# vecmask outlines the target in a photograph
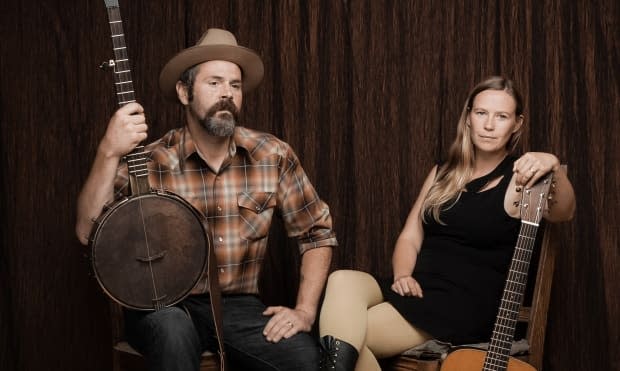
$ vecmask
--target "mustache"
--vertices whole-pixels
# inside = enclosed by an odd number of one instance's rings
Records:
[[[205,117],[213,117],[217,111],[229,111],[236,120],[238,116],[239,112],[237,108],[231,99],[222,99],[215,103],[208,111]]]

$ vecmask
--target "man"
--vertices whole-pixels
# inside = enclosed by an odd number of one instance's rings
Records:
[[[328,271],[333,247],[337,244],[328,207],[318,196],[293,151],[287,144],[271,135],[237,126],[237,116],[242,104],[243,93],[253,90],[263,78],[263,62],[254,51],[237,45],[235,37],[226,30],[209,29],[195,46],[184,50],[170,60],[160,73],[160,88],[165,96],[181,103],[187,113],[185,126],[171,131],[162,138],[146,147],[150,154],[148,165],[150,187],[170,190],[184,198],[205,215],[214,240],[219,280],[222,293],[223,339],[229,365],[239,370],[317,370],[319,362],[319,352],[316,341],[308,334],[315,320],[317,309]],[[149,370],[198,370],[200,355],[204,349],[216,350],[215,332],[205,276],[194,288],[189,296],[177,305],[153,312],[124,311],[127,340],[146,357]],[[104,205],[127,192],[127,166],[122,157],[147,138],[147,126],[142,106],[134,102],[121,107],[112,117],[98,149],[92,169],[79,196],[76,232],[81,242],[86,245],[93,226],[92,220],[100,214]],[[267,241],[267,236],[274,211],[282,216],[288,235],[297,239],[302,258],[296,307],[265,307],[258,297],[258,277]]]

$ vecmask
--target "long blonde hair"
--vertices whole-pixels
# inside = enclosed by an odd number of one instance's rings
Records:
[[[515,100],[516,106],[515,114],[519,118],[523,113],[523,102],[520,94],[515,87],[513,81],[499,76],[493,76],[481,82],[473,88],[464,104],[457,126],[457,135],[449,150],[446,161],[438,168],[434,183],[426,196],[422,206],[422,217],[425,222],[428,213],[436,221],[443,224],[440,218],[441,211],[450,208],[458,199],[472,175],[474,166],[475,154],[475,149],[471,139],[470,130],[467,119],[476,96],[484,90],[496,90],[505,91]],[[515,152],[521,136],[522,130],[522,125],[511,137],[506,145],[509,154]]]

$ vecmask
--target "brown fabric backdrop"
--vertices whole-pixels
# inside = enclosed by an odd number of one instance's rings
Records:
[[[181,111],[157,94],[157,78],[162,64],[179,49],[193,44],[208,26],[232,29],[240,42],[260,52],[266,65],[265,81],[256,92],[245,96],[244,125],[276,134],[293,145],[322,197],[331,205],[341,246],[335,251],[334,268],[354,268],[387,275],[392,246],[427,172],[448,146],[455,134],[455,123],[469,88],[489,74],[507,74],[517,81],[527,99],[525,149],[555,152],[568,167],[579,198],[576,219],[564,225],[551,305],[545,360],[545,370],[620,370],[620,307],[619,198],[620,180],[617,124],[620,120],[619,46],[619,6],[617,1],[491,1],[447,2],[435,1],[311,0],[307,1],[217,0],[212,1],[120,0],[137,95],[146,110],[152,139],[181,123]],[[4,0],[0,6],[0,122],[2,217],[0,260],[0,370],[108,370],[110,366],[110,337],[107,301],[90,274],[85,252],[74,236],[75,200],[116,103],[111,74],[100,71],[97,65],[113,56],[104,4],[101,0]],[[269,302],[292,302],[296,281],[274,252],[285,252],[287,265],[299,259],[283,237],[274,237],[273,250],[263,285]]]

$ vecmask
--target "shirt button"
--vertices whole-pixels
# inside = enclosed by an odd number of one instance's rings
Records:
[[[219,242],[223,242],[223,238],[220,236],[219,235],[218,240]]]
[[[260,209],[260,207],[258,206],[256,206],[256,210],[259,211]]]
[[[224,271],[224,268],[220,268],[220,272],[223,273],[224,273],[225,269]]]

